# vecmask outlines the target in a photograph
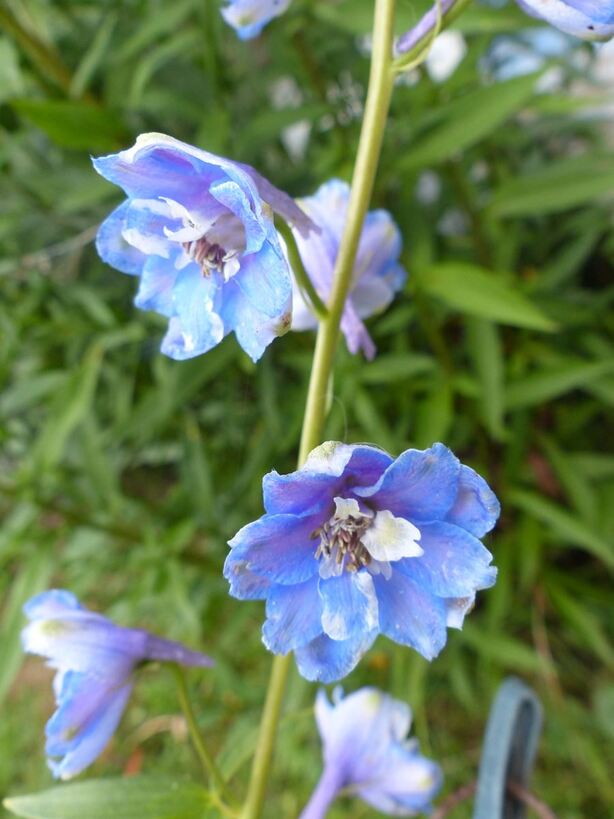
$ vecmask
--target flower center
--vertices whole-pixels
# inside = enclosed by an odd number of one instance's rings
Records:
[[[236,272],[235,265],[238,269],[237,251],[227,251],[219,244],[208,240],[205,235],[195,240],[182,242],[182,246],[189,258],[196,262],[200,266],[203,276],[208,278],[213,270],[218,270],[227,281]]]
[[[328,563],[332,574],[339,575],[345,570],[355,572],[371,563],[372,556],[362,542],[361,538],[373,523],[373,512],[362,512],[356,500],[351,500],[335,498],[336,510],[334,515],[311,535],[314,539],[319,537],[320,541],[314,557]]]

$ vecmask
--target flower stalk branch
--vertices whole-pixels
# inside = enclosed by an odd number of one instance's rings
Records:
[[[309,386],[298,460],[300,465],[305,461],[308,453],[321,442],[326,414],[326,394],[333,367],[343,309],[351,282],[352,273],[364,220],[369,206],[380,155],[393,86],[392,54],[395,0],[376,0],[374,12],[373,47],[367,97],[353,177],[346,224],[335,268],[332,290],[327,317],[321,320],[318,331]],[[251,774],[246,801],[240,819],[257,819],[261,818],[277,728],[291,662],[291,654],[274,658]]]

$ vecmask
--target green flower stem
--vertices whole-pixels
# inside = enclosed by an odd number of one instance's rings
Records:
[[[225,783],[204,742],[196,721],[189,695],[184,671],[182,667],[172,662],[170,666],[175,675],[178,688],[178,697],[196,753],[200,761],[204,771],[214,790],[227,798],[228,796]]]
[[[342,313],[351,282],[353,269],[364,219],[369,206],[380,155],[393,84],[392,53],[395,0],[376,0],[374,14],[373,45],[368,92],[353,177],[347,218],[335,268],[331,296],[328,307],[328,315],[320,321],[310,379],[298,461],[300,467],[311,450],[321,442],[326,414],[326,392],[332,372]],[[240,819],[260,819],[262,812],[274,743],[291,661],[291,654],[274,658],[251,774],[247,796]]]
[[[299,288],[318,319],[322,320],[326,318],[328,314],[327,308],[316,291],[311,279],[305,269],[298,249],[294,235],[289,225],[281,218],[275,220],[275,226],[285,243],[291,268]]]

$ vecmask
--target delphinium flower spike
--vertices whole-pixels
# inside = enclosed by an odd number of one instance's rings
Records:
[[[376,210],[368,213],[365,219],[354,267],[352,282],[341,320],[341,328],[350,352],[357,353],[360,349],[369,360],[375,356],[375,346],[361,319],[386,309],[408,276],[399,261],[402,243],[400,233],[390,214],[384,210]],[[322,185],[314,195],[299,200],[301,207],[321,228],[320,234],[303,235],[295,229],[295,238],[305,269],[321,299],[326,303],[330,295],[334,268],[347,216],[350,188],[347,183],[334,179]],[[293,298],[292,330],[314,329],[317,325],[317,320],[295,282]]]
[[[446,627],[461,627],[465,614],[473,607],[476,591],[494,585],[497,570],[490,565],[492,556],[479,540],[493,528],[501,509],[493,492],[475,471],[461,463],[444,444],[436,444],[426,451],[409,449],[396,458],[373,446],[328,442],[313,450],[302,468],[285,476],[274,471],[263,477],[264,516],[240,530],[232,540],[224,571],[232,595],[242,599],[266,599],[266,621],[263,627],[263,642],[273,653],[284,654],[294,651],[300,673],[308,679],[330,682],[340,679],[352,670],[380,633],[417,651],[428,659],[434,659],[446,643]]]
[[[228,0],[227,5],[221,9],[225,21],[234,28],[241,39],[250,39],[259,35],[264,27],[274,18],[281,15],[289,6],[292,0]]]
[[[163,134],[142,134],[131,149],[92,160],[97,171],[105,178],[123,188],[128,198],[101,224],[96,245],[102,259],[122,272],[140,277],[135,303],[140,308],[156,311],[169,319],[168,330],[162,344],[162,352],[174,359],[187,359],[207,352],[233,330],[242,348],[256,361],[271,341],[290,328],[292,290],[290,272],[273,223],[274,211],[304,234],[316,227],[288,195],[279,190],[249,166],[214,155]]]
[[[334,692],[332,706],[323,690],[318,691],[315,708],[316,719],[323,746],[324,770],[316,788],[300,819],[323,819],[330,805],[340,792],[357,796],[379,811],[397,816],[414,816],[418,813],[430,811],[432,800],[441,787],[442,777],[440,767],[434,762],[420,755],[417,741],[406,739],[411,723],[411,711],[407,705],[373,688],[363,688],[342,698],[339,688]]]
[[[73,594],[64,590],[50,590],[33,597],[23,608],[30,622],[22,632],[23,650],[47,658],[49,666],[57,670],[53,685],[57,709],[46,725],[46,750],[49,765],[55,777],[69,779],[84,770],[99,756],[117,727],[133,687],[135,668],[146,661],[170,662],[187,666],[209,667],[214,662],[205,655],[188,649],[176,642],[157,637],[143,630],[120,627],[101,615],[84,609]]]

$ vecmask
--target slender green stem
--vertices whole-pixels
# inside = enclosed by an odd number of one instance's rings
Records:
[[[380,154],[393,85],[392,52],[395,0],[376,0],[374,14],[373,45],[368,92],[353,177],[347,218],[335,268],[327,316],[321,320],[318,331],[309,386],[299,454],[299,466],[303,463],[311,450],[321,442],[326,414],[326,391],[332,372],[342,313],[351,282],[352,274],[362,228],[371,197]],[[291,661],[290,655],[274,657],[247,796],[240,819],[259,819],[262,812],[274,743]]]
[[[202,738],[190,700],[184,671],[182,667],[173,663],[171,667],[175,675],[178,688],[178,696],[195,750],[207,778],[215,789],[221,794],[226,794],[226,785]]]
[[[327,308],[321,299],[304,267],[293,232],[289,225],[281,218],[275,218],[275,225],[278,232],[282,237],[286,245],[287,252],[290,265],[297,283],[305,299],[319,320],[326,318],[328,314]]]

